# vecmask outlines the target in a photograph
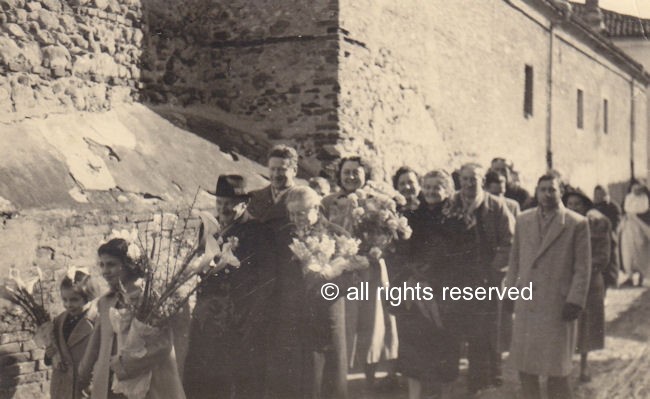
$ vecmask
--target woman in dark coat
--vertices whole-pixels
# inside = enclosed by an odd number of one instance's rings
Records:
[[[313,398],[330,397],[340,399],[347,398],[347,369],[344,295],[348,285],[346,273],[330,281],[339,287],[340,297],[328,301],[322,297],[320,289],[325,280],[315,275],[305,273],[304,267],[290,248],[294,238],[319,234],[349,236],[344,229],[327,221],[320,214],[320,196],[310,188],[302,186],[292,189],[287,195],[287,206],[292,223],[280,231],[277,238],[278,270],[275,304],[271,325],[272,333],[269,364],[267,369],[268,397],[282,399]]]
[[[603,349],[605,340],[605,309],[604,305],[606,288],[610,285],[615,285],[616,281],[614,277],[618,267],[614,260],[613,252],[611,224],[608,218],[593,207],[592,201],[583,193],[579,191],[573,191],[564,194],[563,201],[568,208],[587,217],[589,224],[592,258],[592,272],[586,304],[578,322],[578,335],[576,352],[581,354],[580,381],[585,382],[590,381],[587,362],[588,352]]]
[[[430,287],[434,295],[433,301],[421,295],[422,300],[406,301],[393,310],[397,317],[398,334],[400,339],[398,363],[401,374],[409,378],[409,398],[421,398],[422,382],[435,381],[441,383],[442,398],[449,397],[451,384],[458,376],[458,367],[459,345],[448,330],[444,327],[444,316],[441,311],[438,295],[449,280],[452,270],[446,266],[444,233],[441,227],[444,219],[442,210],[453,191],[453,183],[449,174],[439,169],[425,174],[422,181],[422,200],[417,210],[405,213],[413,230],[413,235],[407,243],[398,247],[404,262],[392,268],[394,277],[391,282],[391,286],[415,286],[418,282],[422,288]]]

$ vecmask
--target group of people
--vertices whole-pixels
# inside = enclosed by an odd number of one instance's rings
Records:
[[[396,208],[407,220],[413,235],[393,240],[356,229],[349,199],[373,181],[368,161],[356,155],[340,160],[337,178],[338,188],[331,193],[327,179],[315,178],[307,186],[297,184],[298,156],[294,148],[280,144],[271,150],[268,158],[269,186],[249,193],[244,176],[220,175],[216,187],[216,218],[221,228],[215,232],[202,225],[199,239],[204,244],[208,235],[225,240],[235,236],[239,243],[233,254],[242,262],[236,270],[203,276],[197,291],[182,378],[167,366],[175,360],[171,332],[165,330],[147,346],[146,355],[126,356],[116,353],[116,337],[108,314],[122,307],[119,288],[134,283],[139,277],[123,239],[112,239],[98,249],[99,267],[111,290],[100,298],[97,318],[89,316],[84,306],[93,296],[85,289],[87,277],[79,273],[64,280],[60,288],[66,312],[55,320],[66,359],[47,359],[54,363],[53,398],[78,398],[89,392],[93,399],[125,397],[113,391],[112,380],[165,367],[165,373],[153,372],[148,398],[348,398],[347,375],[351,367],[364,370],[369,388],[396,381],[397,372],[408,379],[409,398],[419,398],[435,389],[442,399],[450,397],[452,384],[459,378],[460,358],[468,359],[467,386],[471,394],[502,384],[501,354],[509,350],[526,398],[541,398],[539,376],[548,377],[549,398],[570,398],[571,359],[576,350],[583,355],[581,379],[588,380],[587,353],[604,346],[604,297],[606,287],[617,284],[615,227],[581,191],[563,191],[559,175],[549,172],[538,179],[534,197],[515,183],[506,160],[496,157],[488,169],[470,162],[452,174],[438,168],[420,176],[410,167],[402,167],[393,176],[393,186],[405,199]],[[315,233],[333,237],[351,237],[360,240],[359,253],[368,258],[368,267],[342,273],[331,280],[341,289],[337,297],[324,299],[319,289],[326,280],[306,274],[292,247],[296,239]],[[475,292],[492,287],[525,287],[532,286],[532,298],[451,300],[441,294],[450,287],[470,288]],[[397,304],[373,295],[379,287],[431,287],[434,299],[406,298]],[[366,282],[372,295],[366,300],[348,300],[345,287],[353,287]],[[383,362],[388,374],[386,381],[374,380],[378,365]]]

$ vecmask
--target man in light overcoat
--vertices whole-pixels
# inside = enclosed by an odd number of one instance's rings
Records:
[[[554,398],[571,398],[571,391],[568,379],[571,371],[572,357],[575,350],[577,324],[576,320],[584,307],[589,286],[591,267],[590,233],[587,218],[565,208],[561,202],[560,183],[556,176],[547,174],[539,178],[536,193],[539,206],[522,213],[517,219],[515,233],[505,286],[522,288],[532,285],[532,297],[529,301],[520,297],[514,303],[515,317],[510,355],[519,374],[525,398],[541,398],[539,382],[539,376],[548,376],[548,396]]]

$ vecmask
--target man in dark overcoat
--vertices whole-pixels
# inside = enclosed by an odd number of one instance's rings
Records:
[[[211,237],[204,237],[209,230],[204,224],[201,229],[203,234],[202,241],[206,242],[212,239],[226,242],[236,238],[238,243],[233,253],[240,263],[238,267],[228,266],[224,269],[213,268],[202,277],[198,291],[190,329],[189,348],[185,363],[184,386],[188,399],[239,398],[257,399],[263,397],[265,388],[266,355],[268,341],[267,330],[270,298],[274,290],[276,261],[271,231],[248,213],[246,207],[249,197],[246,191],[244,177],[237,175],[220,175],[216,190],[217,219],[220,225],[219,230]],[[220,261],[217,255],[215,263]]]

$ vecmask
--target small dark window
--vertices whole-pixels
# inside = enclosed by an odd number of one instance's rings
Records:
[[[583,91],[579,89],[577,91],[577,128],[582,129],[584,128],[584,106]]]
[[[524,104],[524,117],[528,118],[533,116],[533,67],[529,65],[525,65],[525,81]]]
[[[609,131],[608,126],[609,122],[608,113],[608,100],[604,98],[603,103],[603,131],[606,135]]]

